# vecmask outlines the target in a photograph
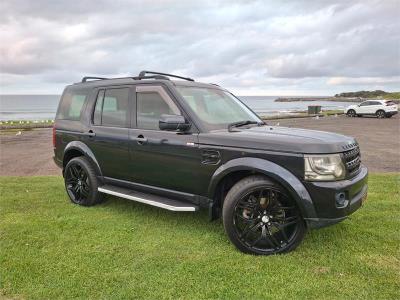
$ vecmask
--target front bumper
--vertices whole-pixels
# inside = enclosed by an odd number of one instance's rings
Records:
[[[354,177],[350,179],[333,182],[303,182],[310,195],[314,204],[317,216],[316,218],[307,218],[306,221],[309,228],[319,228],[331,225],[341,221],[361,207],[367,197],[368,185],[368,171],[365,166],[361,166],[360,172]]]

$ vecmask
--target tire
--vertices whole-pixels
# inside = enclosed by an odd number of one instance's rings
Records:
[[[346,113],[348,117],[355,117],[356,115],[356,113],[354,109],[351,109],[346,112],[348,113]]]
[[[225,230],[231,242],[241,251],[245,253],[259,255],[268,255],[284,253],[292,251],[300,244],[304,237],[306,232],[306,226],[294,201],[286,191],[278,185],[267,178],[259,175],[254,175],[245,178],[236,183],[230,190],[226,196],[223,206],[223,222]]]
[[[80,156],[72,159],[68,162],[65,168],[64,175],[64,181],[66,190],[69,197],[72,202],[79,205],[86,206],[91,206],[96,204],[102,202],[103,198],[102,194],[98,192],[98,182],[95,171],[90,162],[84,157]]]
[[[378,110],[376,113],[377,118],[381,118],[382,119],[386,117],[386,115],[385,111],[381,110]]]

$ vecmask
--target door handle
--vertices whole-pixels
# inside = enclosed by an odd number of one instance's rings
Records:
[[[96,135],[94,131],[92,130],[90,130],[85,134],[90,137],[94,137]]]
[[[148,139],[143,136],[144,135],[140,135],[135,138],[130,138],[133,140],[137,142],[137,144],[142,145],[146,143],[147,143]]]

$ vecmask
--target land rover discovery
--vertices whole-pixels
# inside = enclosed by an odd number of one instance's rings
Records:
[[[332,133],[268,125],[234,95],[218,85],[199,83],[190,78],[156,72],[142,71],[139,76],[122,78],[84,77],[81,82],[67,86],[62,94],[53,131],[54,159],[57,165],[62,168],[67,194],[73,203],[89,207],[101,202],[107,194],[178,212],[194,212],[202,208],[207,209],[211,220],[222,217],[224,228],[231,242],[240,250],[246,253],[266,255],[288,252],[296,248],[304,237],[307,229],[318,228],[340,222],[360,207],[367,194],[367,168],[361,164],[359,146],[354,138]]]

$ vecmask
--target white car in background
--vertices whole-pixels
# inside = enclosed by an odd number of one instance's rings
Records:
[[[387,117],[389,118],[398,113],[398,106],[395,102],[387,100],[369,100],[361,103],[357,105],[352,105],[346,108],[344,112],[345,112],[347,116],[351,117],[367,115],[374,115],[379,118],[383,118]]]

